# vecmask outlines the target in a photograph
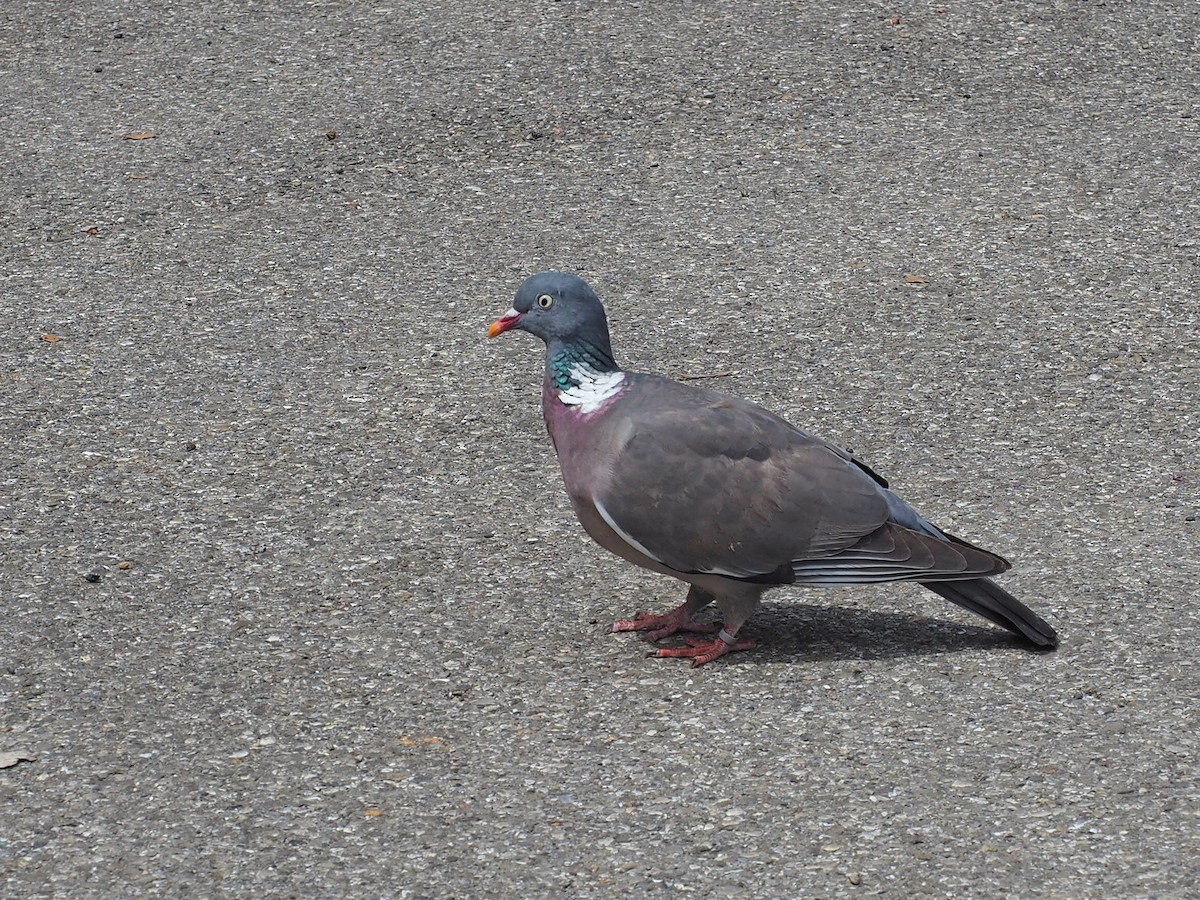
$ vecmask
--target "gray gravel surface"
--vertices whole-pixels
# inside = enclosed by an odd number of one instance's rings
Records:
[[[1183,2],[945,4],[232,2],[186,5],[11,0],[0,7],[0,761],[0,844],[0,893],[7,897],[225,896],[1190,897],[1200,876],[1200,794],[1196,587],[1200,574],[1200,300],[1200,16]],[[750,626],[763,648],[694,671],[604,627],[620,615],[677,604],[681,587],[603,555],[574,524],[539,417],[541,345],[522,334],[489,344],[482,334],[525,274],[551,266],[581,271],[608,302],[619,358],[630,367],[709,377],[860,453],[932,519],[1017,561],[1004,583],[1062,631],[1058,653],[1031,654],[999,631],[914,587],[774,593]]]

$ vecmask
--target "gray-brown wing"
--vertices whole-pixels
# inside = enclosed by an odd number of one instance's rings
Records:
[[[598,511],[625,540],[677,571],[715,573],[744,578],[779,576],[788,581],[793,561],[833,557],[879,529],[889,518],[889,500],[876,481],[841,451],[801,431],[752,403],[664,379],[644,378],[621,426],[624,439],[604,489],[594,499]]]

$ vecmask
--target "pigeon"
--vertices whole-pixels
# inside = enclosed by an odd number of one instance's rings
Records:
[[[659,647],[652,656],[689,658],[695,667],[758,643],[739,634],[767,590],[786,585],[849,585],[912,581],[1010,631],[1039,648],[1055,648],[1059,639],[1051,626],[991,579],[1011,567],[1005,558],[938,529],[890,489],[887,481],[855,456],[744,399],[658,375],[623,371],[614,359],[604,306],[590,285],[576,274],[549,270],[529,277],[519,286],[511,307],[487,329],[492,339],[513,329],[528,332],[546,343],[542,404],[544,420],[559,461],[566,493],[584,530],[603,548],[636,565],[689,584],[684,603],[664,615],[641,613],[611,625],[611,632],[646,631],[652,643],[680,633],[686,645]],[[722,620],[719,624],[698,620],[695,614],[715,602]]]

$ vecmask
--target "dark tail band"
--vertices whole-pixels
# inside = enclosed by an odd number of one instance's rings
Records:
[[[1054,629],[1034,612],[989,579],[979,578],[959,581],[922,582],[922,586],[938,594],[944,598],[985,618],[1023,637],[1038,646],[1052,648],[1058,646],[1058,637]]]

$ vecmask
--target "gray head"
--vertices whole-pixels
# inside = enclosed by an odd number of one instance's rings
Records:
[[[583,279],[574,274],[554,271],[546,271],[527,278],[518,289],[511,308],[487,330],[491,338],[513,329],[524,330],[542,339],[552,350],[582,346],[600,354],[614,367],[605,311],[597,295]]]

